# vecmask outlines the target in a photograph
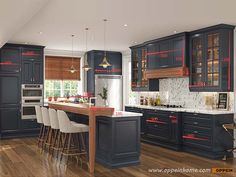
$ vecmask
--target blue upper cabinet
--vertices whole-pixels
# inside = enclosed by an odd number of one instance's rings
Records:
[[[179,34],[178,34],[162,38],[154,40],[144,43],[147,47],[147,68],[148,70],[161,69],[179,67],[186,67],[188,64],[187,57],[186,59],[187,53],[187,47],[186,40],[187,42],[188,33],[181,33]]]
[[[234,26],[228,25],[215,25],[217,26],[210,27],[195,31],[191,32],[189,41],[190,57],[190,83],[189,85],[190,91],[198,91],[214,92],[233,91],[233,32]]]
[[[108,51],[106,53],[107,61],[112,65],[105,68],[104,68],[98,64],[102,63],[104,56],[104,51],[100,51],[94,50],[88,52],[88,60],[90,60],[90,63],[93,65],[94,73],[96,74],[100,74],[117,75],[122,75],[122,55],[120,52],[116,52]],[[94,62],[94,64],[91,63],[92,62]]]
[[[20,66],[21,62],[20,49],[16,47],[12,46],[4,46],[1,48],[0,57],[0,73],[20,73]]]
[[[145,73],[147,70],[147,63],[148,65],[147,59],[147,55],[148,49],[150,53],[150,51],[151,47],[155,48],[155,46],[153,45],[148,46],[142,45],[138,46],[135,46],[131,47],[131,85],[132,91],[158,91],[159,89],[159,80],[157,79],[148,79],[145,77]]]

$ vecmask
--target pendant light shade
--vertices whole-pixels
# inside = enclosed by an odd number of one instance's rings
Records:
[[[104,21],[104,56],[102,62],[98,65],[104,68],[107,68],[108,66],[112,66],[111,65],[108,61],[106,54],[106,25],[107,19],[102,20]]]
[[[73,57],[74,53],[73,49],[74,50],[73,48],[74,46],[73,47],[74,43],[74,35],[71,35],[72,39],[72,59],[71,66],[69,70],[69,72],[73,73],[72,74],[76,72],[77,71],[74,66],[73,64],[74,62],[74,55]]]
[[[85,62],[83,67],[82,68],[86,71],[90,70],[92,68],[88,65],[87,56],[87,36],[88,28],[85,28],[86,32],[86,51],[84,56],[84,60]]]

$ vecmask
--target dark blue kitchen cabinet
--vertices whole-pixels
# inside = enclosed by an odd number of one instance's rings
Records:
[[[217,92],[229,91],[233,91],[233,44],[233,32],[234,26],[228,25],[218,25],[206,28],[194,31],[190,33],[189,43],[190,55],[190,74],[189,85],[190,91]]]
[[[87,61],[89,65],[92,69],[91,68],[88,72],[87,70],[87,92],[89,92],[93,94],[95,93],[95,76],[96,74],[101,75],[122,75],[122,55],[120,52],[108,51],[106,53],[108,62],[112,65],[110,67],[104,68],[98,65],[102,62],[102,61],[104,57],[104,51],[94,50],[87,52]]]
[[[233,140],[231,136],[225,130],[222,126],[224,124],[233,124],[233,114],[212,115],[208,114],[192,113],[183,113],[182,116],[183,123],[182,127],[183,127],[182,133],[183,145],[183,149],[188,152],[203,156],[214,159],[219,159],[224,157],[224,155],[232,156],[232,154],[228,154],[227,150],[233,148]],[[229,130],[231,134],[233,134],[233,130]]]
[[[22,83],[25,84],[43,84],[43,51],[41,46],[39,49],[29,48],[30,49],[26,48],[22,49]]]
[[[21,62],[20,49],[16,47],[10,46],[8,46],[4,45],[0,50],[0,73],[19,73],[21,68],[20,65]]]
[[[21,119],[21,115],[20,110],[21,110],[20,99],[20,77],[19,73],[11,74],[7,73],[9,74],[0,74],[0,130],[1,136],[5,136],[7,134],[16,133],[20,130],[19,124]]]
[[[188,55],[188,46],[186,41],[188,40],[188,32],[183,32],[185,33],[181,33],[157,39],[150,41],[145,42],[144,44],[147,48],[147,68],[148,70],[161,69],[177,67],[184,67],[188,66],[187,53]]]
[[[132,165],[136,165],[140,163],[139,157],[140,155],[140,117],[118,117],[114,118],[106,117],[97,117],[96,122],[96,161],[110,168],[122,167]]]
[[[131,48],[131,87],[133,91],[159,91],[159,80],[157,79],[149,79],[149,80],[145,78],[145,73],[147,69],[147,58],[146,56],[148,48],[145,46],[134,46],[129,48]]]

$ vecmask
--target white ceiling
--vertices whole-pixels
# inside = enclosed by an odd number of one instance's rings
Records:
[[[0,47],[4,44],[10,39],[12,38],[12,36],[19,32],[20,29],[28,22],[32,19],[35,14],[49,1],[47,0],[0,0]]]
[[[173,34],[174,31],[180,32],[189,31],[216,24],[223,23],[236,25],[236,0],[50,0],[44,7],[40,9],[36,15],[17,17],[23,19],[21,24],[25,24],[21,29],[16,32],[13,36],[9,35],[9,42],[20,43],[40,44],[45,46],[49,49],[54,49],[71,50],[71,40],[70,35],[74,33],[77,37],[75,39],[75,50],[85,50],[85,27],[90,27],[89,34],[88,49],[103,49],[103,23],[102,19],[106,18],[109,20],[107,24],[107,50],[126,51],[130,45],[134,45],[134,42],[141,43],[148,40]],[[16,27],[11,25],[4,27],[1,22],[1,35],[8,31],[14,31]],[[0,7],[0,19],[6,24],[8,20],[7,13],[2,13],[2,4]],[[19,3],[15,5],[16,2],[27,2],[27,0],[16,1],[10,0],[4,0],[11,4],[20,7]],[[11,7],[8,7],[8,14],[12,14]],[[24,23],[30,17],[32,17],[28,23]],[[123,24],[129,24],[125,28]],[[41,0],[42,3],[47,0]],[[28,9],[29,12],[34,9]],[[33,0],[38,3],[40,1]]]

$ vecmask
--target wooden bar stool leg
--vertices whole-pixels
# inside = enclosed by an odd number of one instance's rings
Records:
[[[69,133],[68,142],[67,150],[67,154],[71,153],[70,152],[71,142],[71,138],[72,134],[70,133]],[[70,156],[68,154],[67,163],[68,161]]]
[[[40,132],[38,138],[38,144],[37,142],[38,146],[39,148],[40,146],[40,142],[42,141],[42,137],[43,125],[41,125]]]
[[[61,153],[60,161],[61,161],[66,147],[67,136],[66,132],[65,134],[63,142],[63,145]]]

